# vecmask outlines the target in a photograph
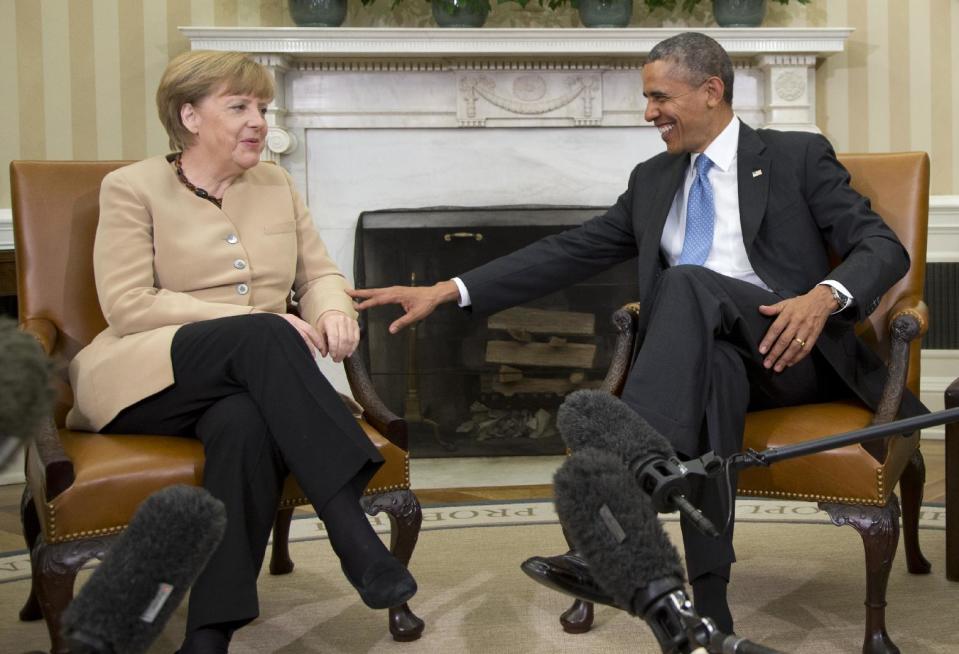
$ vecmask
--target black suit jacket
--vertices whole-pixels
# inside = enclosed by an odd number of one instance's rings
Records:
[[[787,298],[803,294],[828,277],[842,283],[855,298],[855,306],[829,320],[816,346],[859,397],[875,409],[885,377],[885,364],[854,334],[853,325],[874,311],[882,295],[909,269],[909,256],[893,232],[870,207],[869,201],[849,186],[849,174],[838,161],[827,139],[811,133],[756,130],[741,124],[738,151],[738,183],[743,239],[752,268],[777,295]],[[657,277],[666,266],[660,247],[663,228],[675,194],[682,183],[691,156],[662,153],[634,167],[627,189],[610,209],[577,228],[544,239],[459,276],[469,290],[473,311],[491,313],[542,296],[597,274],[615,264],[637,257],[640,304],[652,294]],[[926,410],[911,394],[903,402],[903,414],[912,415]],[[841,259],[834,268],[830,261],[830,251]],[[640,311],[640,339],[646,326]]]

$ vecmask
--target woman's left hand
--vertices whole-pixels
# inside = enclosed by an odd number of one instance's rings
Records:
[[[321,315],[317,325],[320,338],[319,349],[322,356],[330,356],[337,364],[353,353],[359,343],[360,333],[358,322],[340,311],[330,310]]]

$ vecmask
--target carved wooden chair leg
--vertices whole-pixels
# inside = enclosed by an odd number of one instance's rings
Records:
[[[51,640],[51,654],[70,654],[67,644],[61,635],[61,615],[72,600],[76,576],[81,567],[93,558],[101,558],[108,548],[109,540],[98,540],[76,541],[50,545],[46,544],[40,535],[31,554],[33,584],[38,602],[41,608]]]
[[[902,529],[908,572],[915,574],[928,574],[931,569],[931,564],[923,555],[919,541],[919,522],[926,472],[923,457],[921,451],[917,449],[912,456],[900,479],[900,489],[902,500]]]
[[[273,529],[273,541],[269,566],[270,574],[275,575],[289,574],[295,568],[289,553],[289,534],[294,508],[282,508],[277,512]]]
[[[564,632],[572,634],[580,634],[590,631],[594,618],[594,607],[592,602],[576,599],[568,610],[562,613],[559,620]],[[565,527],[562,527],[563,531],[563,535],[569,547],[569,552],[572,553],[574,548]]]
[[[29,487],[25,487],[22,495],[20,508],[22,529],[25,542],[28,552],[32,552],[41,531],[38,517]],[[19,620],[24,621],[33,621],[42,619],[43,615],[37,598],[34,584],[31,582],[30,593],[19,613]]]
[[[390,551],[403,565],[408,565],[417,541],[422,521],[422,511],[416,495],[411,490],[400,490],[362,497],[363,509],[370,515],[376,515],[382,511],[387,513],[390,519],[391,527]],[[424,621],[412,612],[407,603],[389,609],[389,629],[394,640],[404,642],[416,640],[421,636],[425,625]]]
[[[585,633],[590,630],[594,619],[594,606],[592,602],[576,599],[569,609],[560,615],[560,622],[563,628],[566,633],[575,634]]]
[[[821,508],[827,512],[835,525],[850,525],[858,531],[864,542],[867,573],[866,582],[866,615],[865,636],[862,650],[864,654],[899,654],[900,650],[892,641],[886,630],[885,622],[886,590],[890,571],[898,543],[900,510],[897,498],[893,495],[885,507],[821,503]]]

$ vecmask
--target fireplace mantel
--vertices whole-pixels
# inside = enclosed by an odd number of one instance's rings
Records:
[[[265,156],[278,161],[293,154],[302,138],[301,129],[318,128],[579,127],[644,127],[640,69],[645,57],[656,43],[682,30],[670,28],[581,29],[571,28],[491,28],[469,29],[423,28],[232,28],[181,27],[194,49],[235,50],[251,53],[276,75],[278,94],[268,114],[271,129]],[[817,59],[842,51],[852,28],[718,28],[701,30],[719,40],[736,62],[736,112],[752,126],[818,131],[815,118],[815,67]]]
[[[387,57],[391,58],[501,56],[614,56],[643,57],[657,42],[683,31],[675,28],[632,28],[610,29],[566,28],[488,28],[468,29],[429,28],[233,28],[183,27],[182,31],[195,49],[236,50],[245,52],[286,54],[296,58],[335,57]],[[715,28],[698,30],[716,39],[733,56],[768,54],[786,54],[823,56],[842,51],[852,28]]]

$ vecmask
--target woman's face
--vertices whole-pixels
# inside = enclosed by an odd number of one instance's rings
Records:
[[[267,129],[265,114],[269,100],[252,96],[227,94],[221,87],[220,91],[210,94],[195,104],[185,104],[181,109],[181,119],[185,127],[195,135],[195,139],[188,149],[218,165],[226,164],[238,167],[240,172],[256,165],[259,161],[259,156],[265,144]]]

